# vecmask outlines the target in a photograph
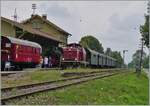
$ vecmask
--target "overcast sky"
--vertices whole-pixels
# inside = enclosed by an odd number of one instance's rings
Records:
[[[13,16],[15,8],[17,9],[18,21],[20,21],[25,20],[25,19],[30,17],[33,11],[32,10],[32,3],[35,3],[37,5],[36,14],[42,15],[43,14],[47,14],[48,20],[49,20],[54,23],[68,32],[72,34],[72,36],[68,39],[69,43],[72,42],[79,42],[80,39],[85,35],[92,35],[98,39],[103,46],[106,51],[107,46],[108,47],[109,47],[113,50],[121,51],[122,54],[122,50],[129,50],[126,54],[125,61],[126,63],[130,62],[132,58],[132,54],[139,48],[140,39],[139,26],[144,23],[144,14],[146,13],[147,9],[147,1],[56,1],[2,1],[1,4],[1,16],[11,19],[13,19],[12,15]],[[148,51],[146,48],[146,52],[148,53]]]

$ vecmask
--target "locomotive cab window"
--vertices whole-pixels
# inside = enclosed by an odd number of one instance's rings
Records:
[[[32,53],[36,54],[34,53],[36,53],[36,49],[34,48],[32,48]]]
[[[37,48],[36,47],[34,51],[35,55],[37,52],[37,50],[36,52]]]
[[[36,48],[36,54],[38,54],[38,48]]]
[[[5,46],[6,47],[8,48],[11,47],[11,43],[6,43]]]

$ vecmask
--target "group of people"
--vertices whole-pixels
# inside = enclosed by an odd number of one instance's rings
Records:
[[[44,68],[48,68],[52,67],[52,60],[51,56],[47,57],[46,55],[44,58],[43,57],[41,63],[42,61],[41,65],[43,65],[40,67]]]

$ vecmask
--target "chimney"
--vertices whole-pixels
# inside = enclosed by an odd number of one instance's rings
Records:
[[[44,15],[43,13],[42,18],[46,20],[47,19],[47,15],[45,13]]]

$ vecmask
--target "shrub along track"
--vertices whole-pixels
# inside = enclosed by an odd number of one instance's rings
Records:
[[[4,104],[9,100],[13,99],[18,98],[29,95],[36,93],[50,90],[54,90],[62,88],[69,86],[78,84],[89,81],[89,80],[93,80],[95,79],[107,77],[122,73],[127,72],[129,71],[120,71],[116,70],[118,71],[112,70],[114,71],[103,71],[90,74],[85,75],[72,78],[68,78],[60,80],[53,81],[40,83],[33,84],[20,86],[6,88],[2,88],[1,91],[1,100],[2,104]]]

